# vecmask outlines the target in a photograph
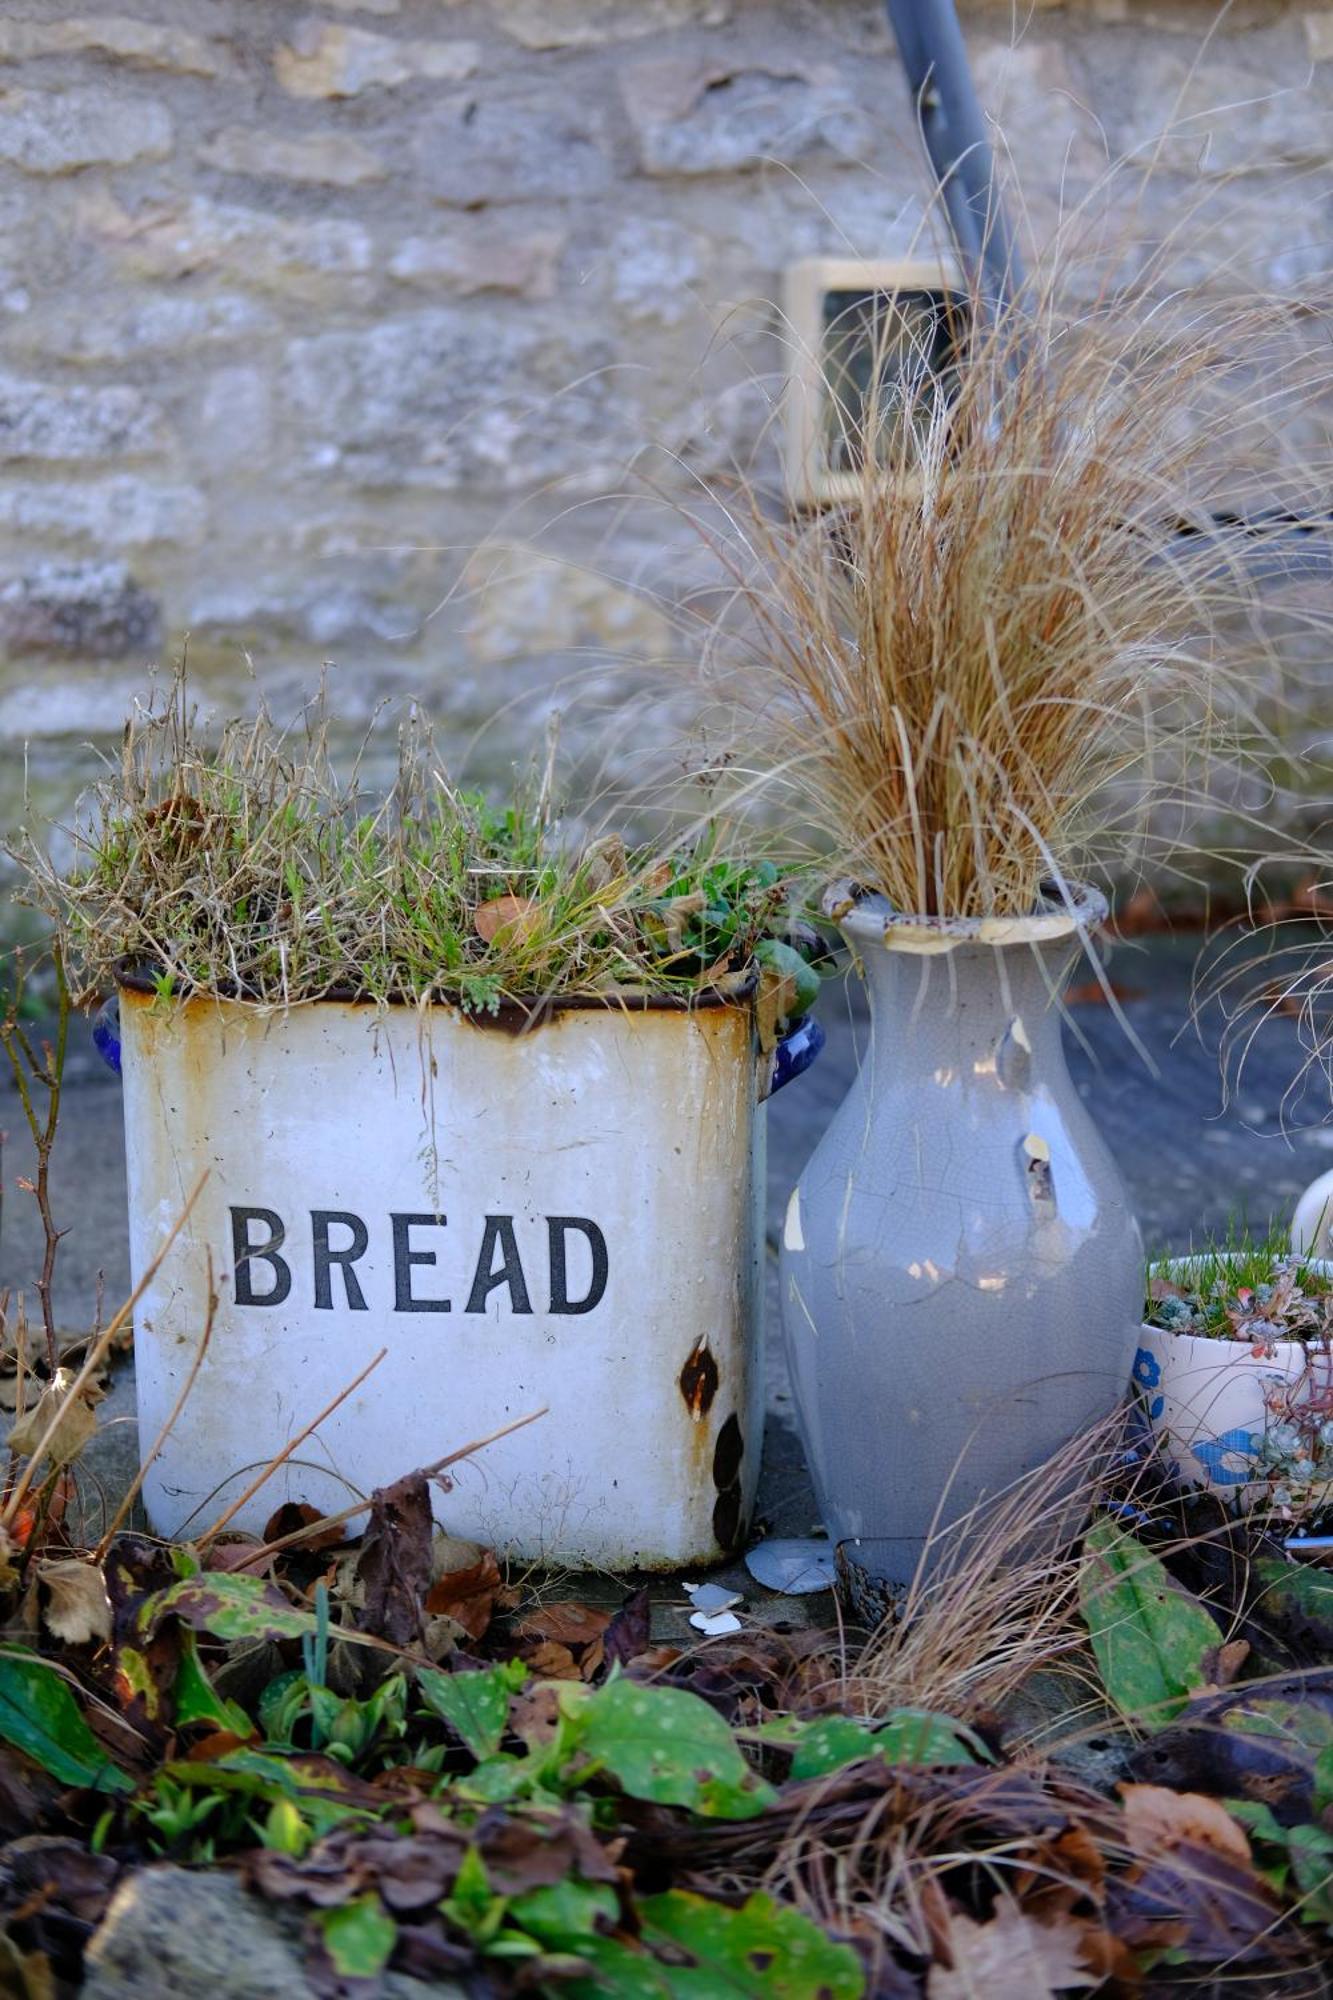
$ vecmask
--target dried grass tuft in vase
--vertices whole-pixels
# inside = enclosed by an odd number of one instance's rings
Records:
[[[1195,817],[1217,804],[1259,832],[1265,798],[1263,705],[1282,682],[1277,629],[1264,610],[1278,572],[1326,531],[1325,480],[1300,448],[1330,373],[1301,316],[1258,298],[1241,304],[1123,290],[1062,310],[1059,272],[1041,278],[997,321],[977,299],[958,311],[950,364],[931,364],[932,334],[905,357],[883,330],[864,400],[847,401],[844,377],[828,381],[839,463],[856,468],[854,496],[818,514],[780,518],[756,489],[711,541],[729,580],[724,614],[709,600],[710,654],[740,705],[760,792],[784,786],[844,871],[904,912],[961,918],[1032,913],[1042,884],[1167,861]],[[1256,562],[1256,538],[1217,523],[1241,514],[1285,526]],[[1282,616],[1327,625],[1327,605]]]

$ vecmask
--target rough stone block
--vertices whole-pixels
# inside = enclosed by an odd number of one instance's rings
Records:
[[[221,293],[199,298],[164,294],[146,295],[93,312],[68,308],[35,316],[10,331],[11,342],[62,360],[95,363],[135,361],[235,341],[254,341],[278,324],[271,312],[257,302],[239,294]]]
[[[239,365],[220,369],[211,376],[204,391],[191,432],[191,443],[204,464],[215,470],[261,465],[270,447],[272,425],[271,386],[268,374],[253,366]]]
[[[352,187],[380,181],[387,177],[389,168],[381,157],[346,134],[320,133],[294,138],[234,126],[225,128],[199,147],[198,158],[205,164],[230,173],[259,177],[270,177],[320,185]]]
[[[32,174],[57,175],[96,165],[124,165],[139,160],[164,158],[173,150],[174,128],[168,109],[152,98],[100,87],[79,87],[61,91],[10,90],[0,93],[0,158]]]
[[[463,41],[442,42],[393,38],[353,27],[310,19],[297,24],[290,43],[278,49],[274,57],[274,72],[282,86],[292,95],[305,98],[346,98],[372,88],[393,88],[418,79],[458,83],[473,74],[480,54],[475,44]]]
[[[613,239],[606,263],[612,296],[627,320],[673,327],[699,309],[693,289],[700,278],[707,241],[676,224],[658,219],[625,224]]]
[[[161,637],[161,607],[120,562],[66,564],[47,562],[0,588],[0,649],[11,656],[35,654],[111,660],[155,651]]]
[[[566,562],[529,544],[486,544],[469,562],[464,578],[470,608],[465,636],[468,652],[477,662],[497,664],[525,660],[544,654],[603,648],[617,660],[655,661],[669,657],[674,646],[670,620],[648,594],[635,591],[579,561]]]
[[[90,544],[102,549],[131,549],[162,545],[196,545],[202,538],[206,522],[206,505],[203,494],[194,486],[160,485],[124,475],[106,479],[0,487],[0,525],[9,535]]]
[[[304,419],[314,469],[338,468],[366,483],[504,494],[554,478],[585,484],[621,477],[638,438],[637,412],[623,388],[601,366],[610,358],[594,340],[560,339],[536,326],[443,309],[384,323],[366,332],[322,334],[292,342],[285,380],[290,407]]]
[[[606,192],[614,183],[614,170],[602,107],[571,95],[544,88],[522,96],[494,91],[454,94],[421,123],[416,147],[427,188],[441,201],[461,208],[531,199],[586,199]]]
[[[79,460],[150,454],[168,441],[160,410],[137,389],[126,386],[59,386],[16,376],[0,375],[0,460]]]
[[[175,26],[128,16],[81,17],[58,20],[0,20],[0,61],[19,61],[52,54],[89,52],[156,69],[212,77],[228,74],[232,60],[222,40]]]
[[[503,30],[526,48],[540,50],[590,46],[635,39],[695,26],[723,26],[732,16],[731,0],[490,0],[491,8]]]
[[[1302,18],[1310,59],[1316,63],[1333,60],[1333,11],[1314,13],[1307,13]]]
[[[698,175],[753,169],[770,162],[793,164],[821,151],[849,159],[865,157],[873,150],[876,134],[844,84],[833,69],[775,62],[771,68],[761,61],[708,59],[691,54],[650,58],[627,66],[620,80],[640,168],[650,175]]]
[[[318,299],[333,291],[347,297],[370,296],[368,277],[373,265],[373,245],[368,231],[361,224],[337,217],[285,217],[252,208],[217,202],[200,195],[175,202],[148,205],[130,212],[111,196],[100,192],[81,206],[82,225],[113,246],[125,268],[139,275],[175,279],[199,272],[218,272],[229,280]]]
[[[996,151],[1002,165],[1015,175],[1021,190],[1039,194],[1062,184],[1071,173],[1089,180],[1107,167],[1105,140],[1084,102],[1064,49],[1058,42],[1029,35],[1018,46],[1006,41],[974,44],[972,57],[975,83],[984,110],[995,123]]]
[[[1317,76],[1313,79],[1305,61],[1293,62],[1283,44],[1257,43],[1251,64],[1234,61],[1225,47],[1218,58],[1200,63],[1166,52],[1151,38],[1127,37],[1126,76],[1115,103],[1127,107],[1123,115],[1109,119],[1113,147],[1159,169],[1206,176],[1230,176],[1238,172],[1326,164],[1333,155],[1333,112]]]
[[[565,233],[550,229],[518,233],[498,228],[493,219],[461,218],[449,234],[408,238],[398,248],[388,264],[391,275],[403,282],[467,296],[491,290],[536,299],[547,299],[555,293],[558,262],[566,241]]]

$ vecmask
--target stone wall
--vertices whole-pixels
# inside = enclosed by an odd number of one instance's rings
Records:
[[[489,739],[492,760],[541,734],[541,714],[572,676],[614,696],[602,664],[671,650],[655,591],[671,591],[688,563],[675,504],[753,453],[771,425],[783,358],[774,305],[784,263],[810,253],[896,254],[915,241],[925,180],[895,53],[874,0],[6,0],[0,20],[0,824],[16,816],[23,743],[40,804],[64,797],[89,762],[81,742],[111,740],[148,664],[188,646],[197,686],[226,708],[252,700],[251,668],[279,706],[313,687],[326,661],[339,714],[355,725],[387,690],[418,689],[461,735],[502,708]],[[979,84],[1003,125],[1035,229],[1047,227],[1058,200],[1181,118],[1154,171],[1148,214],[1170,220],[1203,184],[1232,174],[1225,256],[1258,281],[1296,291],[1333,262],[1333,14],[1242,0],[1191,79],[1212,9],[1183,0],[1106,0],[1049,9],[1038,2],[1014,48],[1008,7],[966,16]],[[622,497],[646,469],[657,498]]]

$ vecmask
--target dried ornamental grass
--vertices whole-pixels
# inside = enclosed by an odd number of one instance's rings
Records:
[[[755,491],[721,533],[704,528],[729,578],[723,615],[712,601],[713,658],[763,752],[753,764],[756,793],[771,791],[765,767],[792,791],[838,867],[903,911],[961,918],[1031,913],[1045,885],[1166,857],[1194,815],[1264,740],[1254,712],[1277,670],[1272,638],[1264,632],[1252,540],[1217,530],[1214,519],[1244,500],[1323,535],[1321,475],[1292,451],[1295,420],[1315,407],[1328,375],[1268,303],[1220,307],[1186,296],[1164,304],[1109,295],[1071,314],[1045,279],[997,321],[974,300],[946,373],[923,352],[861,408],[835,404],[847,462],[860,470],[854,497],[819,515],[780,522]],[[736,675],[737,609],[744,613],[743,670]]]

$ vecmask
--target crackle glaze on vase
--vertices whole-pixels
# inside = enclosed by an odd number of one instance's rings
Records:
[[[876,1573],[891,1595],[907,1587],[934,1535],[1044,1461],[1123,1398],[1138,1341],[1143,1273],[1141,1241],[1118,1170],[1077,1095],[1063,1053],[1057,997],[1081,937],[1106,916],[1105,901],[1086,888],[1026,919],[929,920],[895,914],[881,897],[853,899],[832,889],[824,901],[855,953],[869,989],[871,1024],[858,1075],[790,1197],[781,1250],[782,1321],[798,1416],[823,1520],[833,1541],[873,1540]]]

